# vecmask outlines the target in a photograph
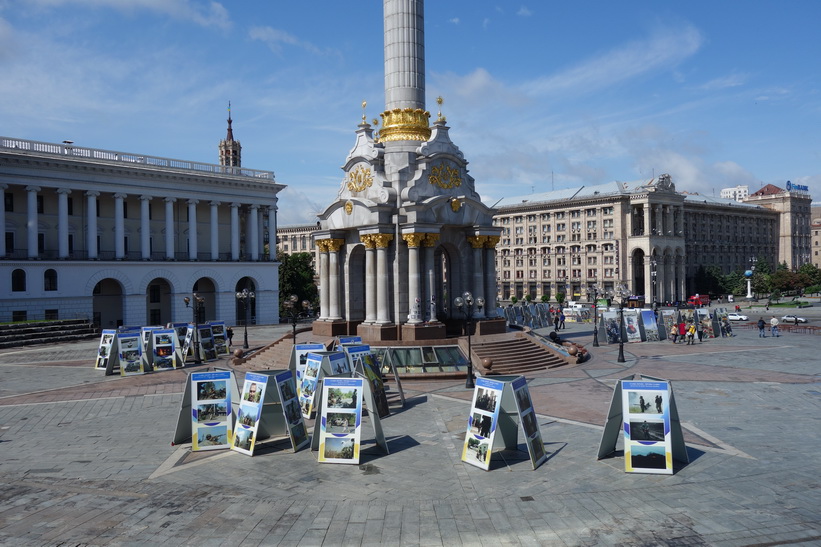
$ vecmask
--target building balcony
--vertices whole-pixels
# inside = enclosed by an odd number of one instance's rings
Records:
[[[88,251],[71,251],[67,257],[60,257],[58,250],[44,250],[35,257],[28,257],[28,249],[17,249],[4,254],[0,259],[13,260],[74,261],[112,261],[135,262],[189,262],[193,261],[202,262],[271,262],[268,255],[259,254],[255,261],[249,253],[240,253],[237,260],[233,260],[230,253],[219,253],[217,259],[213,259],[210,252],[199,252],[195,260],[192,260],[188,252],[175,252],[173,258],[167,257],[165,252],[153,252],[147,260],[143,258],[141,252],[127,252],[122,258],[117,258],[115,251],[99,251],[96,258],[88,258]]]

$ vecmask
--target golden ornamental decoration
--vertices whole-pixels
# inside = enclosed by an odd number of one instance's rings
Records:
[[[421,233],[410,233],[402,235],[403,240],[407,243],[408,247],[415,248],[419,247],[421,243],[425,238],[427,234]]]
[[[393,234],[385,234],[381,233],[379,234],[374,234],[373,236],[375,243],[377,249],[382,248],[388,248],[389,244],[393,239]]]
[[[450,167],[446,165],[441,165],[439,166],[433,166],[429,178],[429,182],[443,189],[451,189],[461,186],[462,181],[457,168]]]
[[[344,209],[347,215],[351,215],[353,210],[353,203],[349,200],[347,201],[346,201],[344,205]]]
[[[431,132],[429,125],[430,112],[424,110],[407,108],[404,109],[396,108],[385,112],[380,115],[382,119],[382,128],[379,135],[379,139],[383,142],[408,140],[413,141],[426,141],[430,138]]]
[[[450,201],[450,205],[453,212],[456,213],[461,209],[462,203],[457,199],[453,199]]]
[[[345,240],[340,238],[334,238],[326,240],[326,244],[329,252],[338,252],[345,243]]]
[[[360,192],[372,186],[373,182],[373,177],[369,169],[361,165],[348,174],[347,187],[350,192]]]
[[[498,244],[500,240],[500,236],[486,236],[485,248],[492,249]]]
[[[467,239],[473,249],[480,249],[483,247],[486,240],[488,236],[483,236],[468,236]]]
[[[438,242],[441,234],[435,233],[425,233],[425,238],[423,243],[425,247],[434,247]]]

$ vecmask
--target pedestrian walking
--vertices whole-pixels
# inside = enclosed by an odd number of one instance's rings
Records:
[[[677,325],[673,325],[671,328],[669,335],[671,340],[673,344],[676,344],[677,340],[679,334]]]
[[[566,329],[565,324],[565,314],[562,312],[561,311],[559,316],[560,322],[560,329]]]
[[[774,316],[773,316],[770,321],[771,329],[771,334],[774,338],[779,336],[779,332],[778,327],[779,323],[778,319]]]
[[[233,329],[229,326],[226,330],[226,333],[229,347],[231,347],[234,333]]]
[[[682,343],[684,343],[686,335],[687,329],[686,323],[683,321],[681,321],[678,326],[679,328],[679,338]]]
[[[691,323],[687,329],[686,336],[686,344],[689,345],[694,345],[694,341],[696,333],[696,329],[695,325]]]
[[[757,324],[759,331],[759,337],[766,337],[765,331],[766,325],[765,320],[764,322],[763,317],[760,317],[757,323]]]

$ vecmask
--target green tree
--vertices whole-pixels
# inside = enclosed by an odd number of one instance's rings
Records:
[[[772,269],[771,265],[765,256],[761,255],[756,259],[754,272],[763,274],[768,275],[772,273]]]
[[[297,305],[301,311],[301,301],[308,300],[315,310],[318,306],[318,291],[314,280],[316,275],[313,265],[313,256],[309,253],[295,253],[291,255],[282,252],[278,252],[277,258],[280,263],[279,270],[280,313],[283,314],[282,302],[293,294],[297,296]]]
[[[821,269],[814,264],[810,263],[806,263],[798,268],[798,273],[803,274],[807,276],[809,281],[809,285],[817,285],[821,284]]]
[[[543,303],[547,303],[549,300],[549,295],[547,294],[543,294],[541,297],[541,302]]]
[[[556,300],[560,306],[562,305],[565,299],[565,294],[562,292],[557,292],[556,296]]]
[[[724,275],[721,281],[721,284],[725,293],[736,295],[742,295],[746,294],[746,279],[741,271],[736,271]]]
[[[518,302],[518,298],[516,296],[512,296],[510,299],[512,304],[516,304]]]
[[[532,298],[531,293],[530,295],[529,293],[525,295],[524,298],[528,304],[531,302]]]
[[[782,297],[781,291],[775,290],[770,294],[770,300],[772,301],[779,302]]]
[[[771,290],[769,275],[756,271],[753,275],[751,279],[751,285],[752,291],[756,294],[769,293]]]

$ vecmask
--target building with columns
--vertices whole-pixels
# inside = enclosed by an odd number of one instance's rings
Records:
[[[217,165],[80,147],[68,142],[59,144],[0,137],[0,187],[4,195],[4,206],[0,213],[0,225],[5,227],[5,236],[0,242],[0,295],[0,321],[90,317],[104,329],[124,325],[153,325],[193,320],[193,312],[182,299],[196,293],[205,299],[198,320],[218,319],[241,324],[247,315],[234,295],[245,287],[256,292],[248,315],[253,323],[278,323],[278,271],[274,256],[267,252],[269,235],[276,232],[276,194],[284,187],[276,183],[273,172],[243,168],[239,164],[239,143],[233,140],[229,116],[228,136],[220,144],[220,157],[234,162]]]
[[[445,117],[440,113],[431,125],[429,112],[425,109],[424,4],[422,0],[384,0],[385,108],[379,133],[367,120],[365,103],[354,146],[343,163],[344,176],[336,199],[319,214],[320,229],[312,232],[319,256],[320,313],[313,332],[326,335],[357,334],[368,340],[413,340],[445,337],[445,327],[438,321],[461,316],[453,308],[453,299],[467,291],[488,301],[476,318],[495,315],[496,278],[494,253],[500,230],[492,225],[492,210],[481,202],[467,169],[467,160],[450,138]]]

